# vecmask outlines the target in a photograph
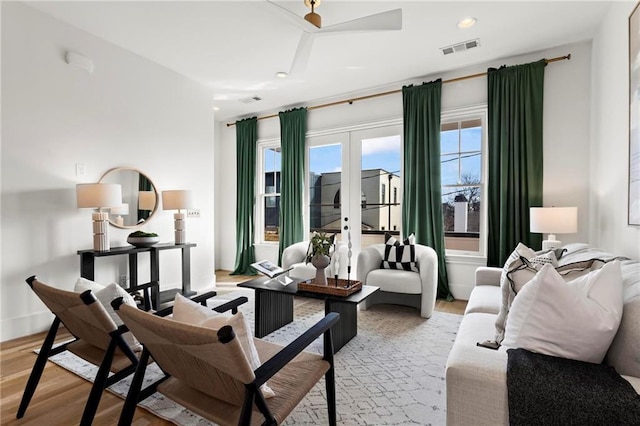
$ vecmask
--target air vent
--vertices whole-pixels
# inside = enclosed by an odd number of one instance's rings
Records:
[[[243,98],[239,99],[239,101],[246,104],[254,102],[261,101],[262,99],[261,97],[257,96],[253,96],[251,97]]]
[[[444,55],[447,55],[475,48],[480,46],[480,42],[478,38],[453,45],[444,47],[440,49]]]

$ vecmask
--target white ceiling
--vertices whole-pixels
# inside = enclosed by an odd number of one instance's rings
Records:
[[[325,26],[396,8],[403,8],[403,30],[360,33],[340,33],[316,37],[305,73],[295,78],[276,79],[275,72],[289,71],[301,33],[299,28],[280,14],[265,0],[251,1],[111,1],[97,2],[51,1],[26,3],[59,19],[202,83],[211,91],[212,104],[219,108],[215,119],[224,120],[301,104],[311,104],[342,94],[350,94],[416,78],[591,38],[611,2],[581,1],[499,1],[495,2],[473,1],[363,1],[324,0],[316,10],[322,17]],[[476,38],[480,39],[480,48],[445,56],[438,48]],[[277,2],[302,17],[308,11],[302,0]],[[465,16],[477,17],[477,24],[469,29],[458,29],[456,23]],[[258,96],[262,101],[246,104],[237,99]],[[92,52],[81,52],[90,58]]]

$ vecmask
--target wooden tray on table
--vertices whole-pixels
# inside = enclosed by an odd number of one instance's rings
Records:
[[[335,278],[327,278],[328,285],[321,285],[315,284],[315,280],[313,280],[298,283],[297,290],[340,296],[348,296],[358,291],[362,288],[362,282],[353,280],[348,281],[344,279],[338,279],[337,286]]]

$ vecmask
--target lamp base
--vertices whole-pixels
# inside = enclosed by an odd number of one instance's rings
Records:
[[[104,212],[97,212],[92,214],[93,226],[93,235],[94,251],[110,251],[110,244],[108,236],[108,213]]]
[[[174,229],[175,245],[182,245],[186,244],[185,216],[184,213],[175,213],[174,216]]]
[[[555,239],[555,235],[550,233],[547,240],[543,240],[542,245],[542,250],[550,250],[561,247],[562,246],[562,242],[558,240]]]

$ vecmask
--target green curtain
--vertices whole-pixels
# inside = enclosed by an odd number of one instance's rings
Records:
[[[249,265],[255,262],[254,231],[255,178],[256,165],[257,117],[236,121],[236,168],[237,188],[236,211],[236,252],[235,267],[231,275],[255,275],[256,271]]]
[[[284,249],[292,244],[302,241],[304,237],[303,216],[302,218],[303,206],[304,167],[307,108],[299,108],[279,113],[281,136],[281,177],[280,200],[279,231],[279,247],[278,264],[281,265],[281,256]]]
[[[487,262],[489,266],[502,266],[519,241],[535,249],[541,246],[542,234],[530,234],[529,211],[530,207],[542,206],[543,162],[543,95],[545,59],[533,63],[488,70],[488,192],[487,196],[488,208],[488,257]]]
[[[140,191],[153,191],[153,186],[150,180],[146,176],[139,172],[139,176],[138,189]],[[148,219],[151,213],[151,210],[142,210],[138,209],[137,211],[138,221],[139,224],[141,219],[144,221]]]
[[[448,278],[446,269],[441,184],[440,132],[441,114],[441,96],[442,80],[438,80],[418,86],[403,86],[404,152],[402,218],[403,235],[407,236],[414,232],[417,243],[432,247],[438,255],[438,275],[437,298],[452,300],[448,284]]]

